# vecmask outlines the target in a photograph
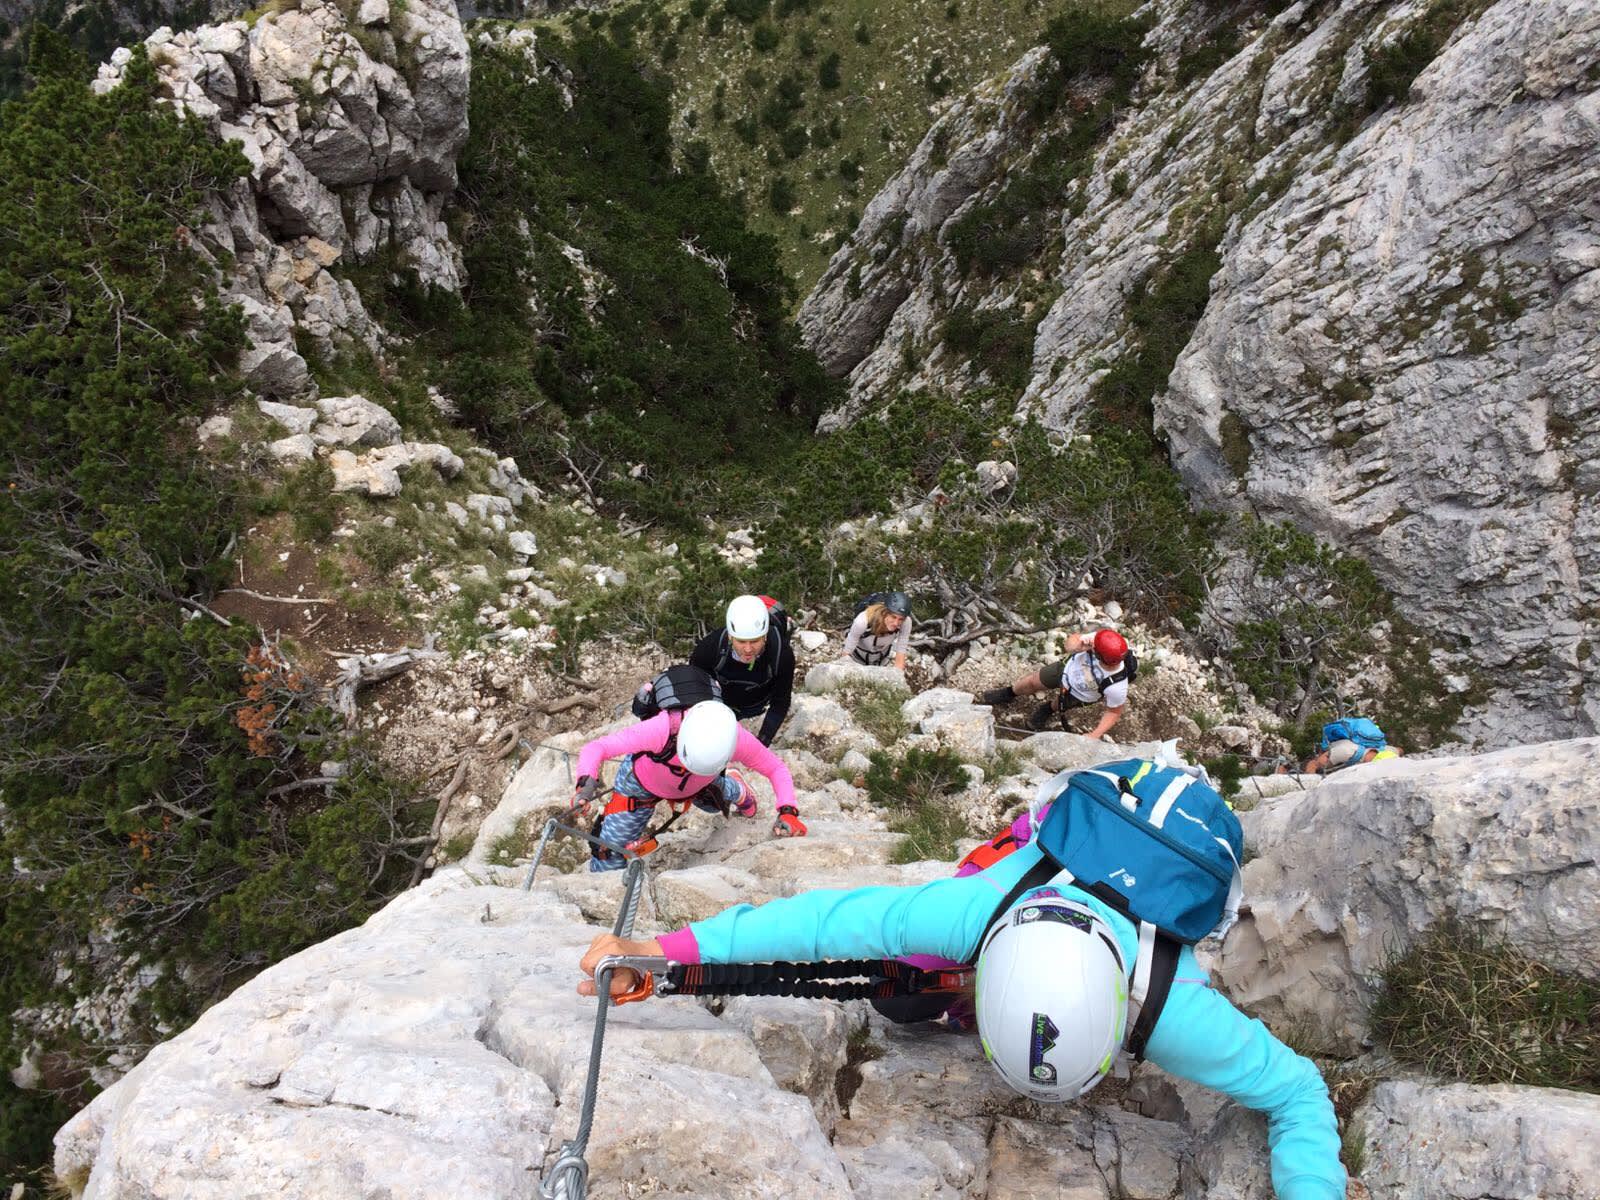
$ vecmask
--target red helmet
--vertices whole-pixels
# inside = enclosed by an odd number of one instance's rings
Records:
[[[1096,657],[1107,663],[1116,663],[1122,661],[1127,652],[1128,646],[1126,639],[1120,634],[1110,629],[1102,629],[1096,633],[1093,639],[1093,647]]]

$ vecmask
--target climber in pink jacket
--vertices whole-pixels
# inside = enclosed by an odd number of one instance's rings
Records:
[[[599,766],[609,758],[623,758],[595,834],[612,845],[628,845],[640,836],[660,801],[753,818],[758,810],[755,797],[738,772],[727,768],[734,761],[763,774],[773,785],[777,809],[773,836],[805,836],[807,827],[800,821],[792,777],[786,765],[751,733],[740,726],[731,708],[709,699],[686,710],[664,711],[635,725],[586,743],[579,755],[574,810],[582,814],[599,792]],[[597,849],[590,859],[590,871],[616,870],[625,865],[622,857]]]

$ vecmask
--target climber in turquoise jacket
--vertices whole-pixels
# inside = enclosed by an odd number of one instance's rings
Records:
[[[994,909],[1043,855],[1030,844],[977,874],[914,886],[814,891],[756,906],[740,905],[652,941],[628,940],[607,933],[597,937],[580,964],[588,976],[607,955],[661,955],[680,963],[709,963],[867,959],[927,954],[964,962],[978,960],[978,1012],[985,1053],[1009,1084],[1028,1095],[1043,1095],[1031,1082],[1048,1081],[1058,1099],[1080,1095],[1107,1073],[1123,1040],[1128,978],[1122,971],[1139,956],[1136,925],[1075,885],[1050,883],[1024,892],[997,920]],[[1183,947],[1171,989],[1144,1047],[1144,1057],[1169,1073],[1200,1083],[1268,1116],[1272,1182],[1279,1200],[1342,1200],[1347,1190],[1334,1111],[1320,1071],[1213,989],[1189,946]],[[1040,953],[1041,943],[1013,945],[1023,934],[1059,935],[1084,951]],[[1010,1025],[1033,1023],[1016,1046],[1003,1043],[1001,1017]],[[633,972],[618,970],[611,981],[614,993],[635,987]],[[578,991],[594,995],[594,980],[584,979]],[[1049,1005],[1039,996],[1042,988],[1057,989]],[[1057,1020],[1034,1010],[1050,1007]]]

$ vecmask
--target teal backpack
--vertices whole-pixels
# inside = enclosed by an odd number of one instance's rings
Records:
[[[1380,727],[1370,719],[1362,717],[1341,718],[1325,725],[1319,750],[1327,751],[1333,742],[1341,740],[1351,741],[1367,750],[1383,751],[1387,745],[1386,736]]]
[[[1135,921],[1146,923],[1180,942],[1192,944],[1234,921],[1239,901],[1243,838],[1240,822],[1201,769],[1166,766],[1149,760],[1134,759],[1066,773],[1044,787],[1058,786],[1034,839],[1051,862],[1071,873],[1074,884]]]

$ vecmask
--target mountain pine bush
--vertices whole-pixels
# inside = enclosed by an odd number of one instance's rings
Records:
[[[245,158],[157,100],[154,68],[136,52],[123,85],[100,97],[87,88],[88,66],[52,34],[40,33],[32,50],[33,90],[0,108],[0,546],[0,862],[0,1071],[32,1047],[53,1054],[57,1082],[71,1082],[108,1050],[105,1031],[73,1026],[70,1004],[109,988],[130,1006],[118,1040],[125,1045],[187,1023],[219,990],[260,966],[362,919],[409,877],[411,862],[395,856],[403,795],[345,745],[343,732],[286,664],[252,680],[248,636],[205,615],[203,603],[224,573],[238,521],[236,482],[193,452],[193,419],[236,390],[231,366],[244,337],[240,315],[222,303],[193,239],[207,193],[228,186],[246,170]],[[38,1154],[37,1121],[5,1122],[0,1158],[16,1162]],[[350,774],[327,791],[296,786],[322,757],[349,759]]]

